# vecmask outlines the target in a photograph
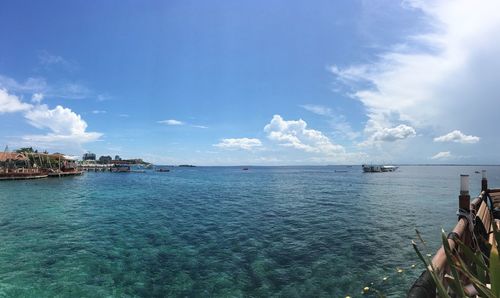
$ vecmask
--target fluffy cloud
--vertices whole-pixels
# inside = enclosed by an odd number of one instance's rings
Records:
[[[222,139],[220,143],[216,144],[213,145],[213,146],[226,149],[236,149],[251,150],[262,146],[262,144],[260,140],[255,138],[225,138],[227,139]]]
[[[480,138],[476,136],[468,135],[463,134],[462,132],[458,130],[454,130],[454,131],[442,136],[434,138],[435,143],[436,142],[454,142],[466,144],[471,144],[479,142]]]
[[[416,134],[415,128],[402,124],[392,128],[385,128],[381,129],[374,134],[373,136],[373,140],[376,141],[382,141],[391,142],[404,139],[410,137],[414,137]]]
[[[108,113],[104,110],[93,110],[92,113],[95,114],[105,114]]]
[[[98,140],[103,134],[96,132],[87,132],[87,123],[77,114],[70,109],[59,106],[53,109],[49,109],[47,105],[39,105],[26,112],[25,117],[31,125],[37,128],[50,130],[46,135],[31,135],[23,137],[26,141],[49,143],[52,142],[59,142],[80,144]]]
[[[264,130],[267,134],[268,138],[279,143],[283,146],[290,147],[308,152],[322,153],[327,154],[342,154],[346,152],[343,147],[332,143],[329,138],[325,136],[322,132],[312,129],[307,129],[307,124],[303,119],[286,121],[279,115],[274,115],[270,123],[265,126]]]
[[[448,159],[452,157],[450,151],[442,151],[444,152],[440,152],[431,157],[431,159],[438,160]]]
[[[17,96],[10,94],[4,89],[0,89],[0,114],[5,113],[9,113],[23,111],[30,109],[32,105],[25,103],[21,102],[21,101]]]
[[[157,123],[164,124],[172,126],[184,125],[185,123],[181,121],[173,119],[167,119],[169,120],[165,120],[157,121]]]
[[[349,88],[349,95],[363,103],[367,111],[368,120],[364,130],[368,136],[383,135],[385,129],[406,123],[412,127],[436,130],[451,130],[455,127],[460,126],[469,129],[484,127],[485,133],[493,137],[496,129],[495,114],[500,108],[500,103],[497,99],[500,89],[497,78],[500,61],[498,54],[500,50],[500,19],[497,14],[500,9],[500,2],[493,0],[482,1],[481,5],[467,0],[447,1],[409,1],[409,7],[424,16],[427,24],[425,33],[413,36],[409,36],[405,42],[377,55],[374,63],[344,67],[333,66],[330,70],[336,77],[338,83]]]

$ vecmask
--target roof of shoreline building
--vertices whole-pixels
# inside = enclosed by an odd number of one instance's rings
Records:
[[[23,161],[28,159],[25,154],[21,153],[11,152],[0,152],[0,162],[3,162],[9,160],[19,161]]]

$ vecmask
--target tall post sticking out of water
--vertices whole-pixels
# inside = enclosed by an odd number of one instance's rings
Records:
[[[460,186],[459,205],[459,209],[468,212],[470,211],[470,205],[469,184],[469,175],[462,175],[464,174],[460,175]]]
[[[487,191],[488,187],[487,177],[486,174],[486,170],[482,170],[482,174],[481,187],[481,191]]]

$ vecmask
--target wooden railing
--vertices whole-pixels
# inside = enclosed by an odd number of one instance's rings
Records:
[[[465,215],[472,213],[476,218],[480,219],[486,229],[486,233],[490,232],[493,220],[488,205],[488,194],[491,192],[499,192],[500,189],[489,190],[485,171],[484,170],[481,185],[481,194],[471,202],[468,187],[468,175],[461,175],[461,189],[459,197],[459,210],[461,210],[463,215],[459,217],[456,225],[448,236],[447,242],[450,247],[450,251],[457,254],[461,253],[456,239],[458,239],[467,245],[472,245],[472,237],[470,225],[469,220]],[[415,282],[410,289],[408,293],[408,297],[415,298],[432,297],[436,297],[436,287],[429,272],[426,269]],[[432,267],[446,286],[445,274],[449,274],[449,268],[445,251],[442,245],[432,259]],[[465,292],[473,291],[473,288],[466,288]]]

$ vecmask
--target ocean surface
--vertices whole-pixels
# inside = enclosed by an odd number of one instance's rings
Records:
[[[408,288],[423,269],[411,246],[417,227],[428,244],[430,253],[438,249],[441,227],[448,231],[455,225],[459,188],[459,173],[471,174],[471,195],[478,195],[481,176],[475,170],[487,169],[490,186],[500,186],[500,167],[460,166],[402,166],[397,172],[364,174],[359,167],[327,166],[322,167],[251,167],[247,172],[238,167],[173,168],[169,173],[87,173],[80,177],[0,182],[0,297],[346,297],[360,297],[363,287],[369,286],[390,297],[404,297]]]

